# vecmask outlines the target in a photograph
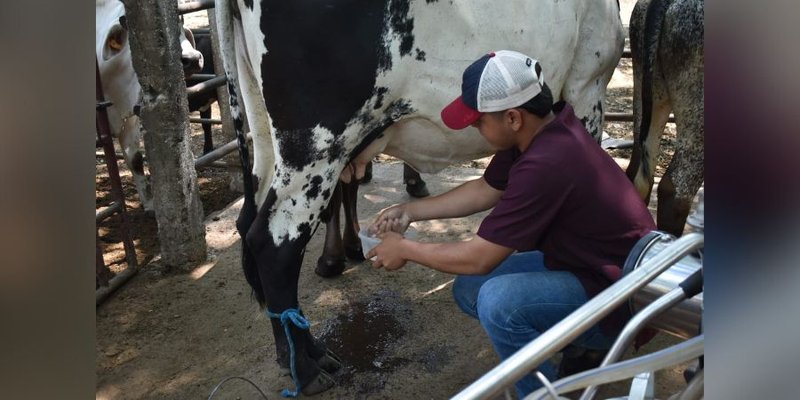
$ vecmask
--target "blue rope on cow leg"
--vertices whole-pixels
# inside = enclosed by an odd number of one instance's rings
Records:
[[[281,394],[284,397],[297,397],[301,390],[301,386],[297,376],[295,361],[295,350],[293,341],[290,330],[290,326],[286,321],[290,322],[299,328],[305,330],[309,329],[309,323],[301,314],[301,310],[289,308],[278,314],[266,309],[266,314],[271,318],[278,318],[283,326],[289,347],[290,353],[290,372],[295,386],[295,390],[284,389]]]

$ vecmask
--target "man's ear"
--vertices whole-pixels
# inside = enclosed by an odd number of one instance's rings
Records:
[[[516,108],[508,109],[504,114],[505,121],[509,126],[512,130],[517,131],[521,129],[523,121],[523,116],[520,110]]]

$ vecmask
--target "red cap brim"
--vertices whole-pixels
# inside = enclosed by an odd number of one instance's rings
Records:
[[[452,102],[441,111],[441,116],[442,120],[447,127],[454,130],[460,130],[466,128],[479,119],[482,113],[467,106],[463,101],[461,96],[460,96]]]

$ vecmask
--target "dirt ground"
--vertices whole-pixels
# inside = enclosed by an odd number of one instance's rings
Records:
[[[291,386],[291,379],[278,371],[269,323],[259,310],[241,273],[239,238],[233,226],[241,203],[239,194],[229,188],[230,177],[225,167],[206,168],[197,174],[207,221],[208,261],[190,271],[172,271],[158,263],[158,242],[155,218],[141,211],[129,172],[119,160],[141,272],[96,309],[96,399],[174,399],[207,398],[217,384],[229,376],[247,377],[271,399],[280,398],[280,390]],[[322,399],[440,399],[450,397],[499,363],[479,324],[456,309],[450,293],[453,277],[412,264],[395,273],[374,270],[366,263],[350,263],[343,276],[327,280],[314,275],[314,267],[321,250],[325,227],[320,226],[308,246],[300,278],[300,302],[311,323],[311,331],[345,360],[345,368],[335,376],[339,386],[315,398]],[[359,213],[362,223],[371,219],[381,208],[410,199],[402,185],[402,166],[398,160],[381,155],[375,165],[373,182],[362,186],[359,195]],[[472,236],[483,214],[460,220],[439,220],[413,224],[413,229],[421,241],[459,240]],[[436,175],[422,174],[433,194],[439,193],[482,174],[488,158],[449,168]],[[623,59],[610,85],[605,109],[614,112],[630,112],[632,92],[630,60]],[[98,225],[105,260],[116,273],[125,267],[117,216]],[[240,379],[225,383],[214,399],[258,399],[258,391]],[[663,398],[682,385],[681,367],[658,372],[656,394]],[[97,157],[97,206],[107,205],[110,200],[108,177],[102,157]],[[631,138],[631,124],[610,122],[605,129],[614,138]],[[663,333],[639,352],[649,352],[678,341]],[[601,398],[626,394],[630,384],[624,382],[601,390]],[[666,148],[658,170],[661,174],[669,156],[674,129],[671,125],[662,142]],[[192,134],[193,146],[198,155],[202,144],[202,132],[197,125]],[[615,150],[610,152],[624,164],[629,150]],[[221,137],[218,126],[214,136]]]

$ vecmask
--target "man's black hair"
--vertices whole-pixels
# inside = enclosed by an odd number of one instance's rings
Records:
[[[545,82],[542,87],[542,91],[534,97],[523,104],[514,108],[522,108],[531,113],[541,118],[543,118],[551,112],[553,105],[553,94]]]

